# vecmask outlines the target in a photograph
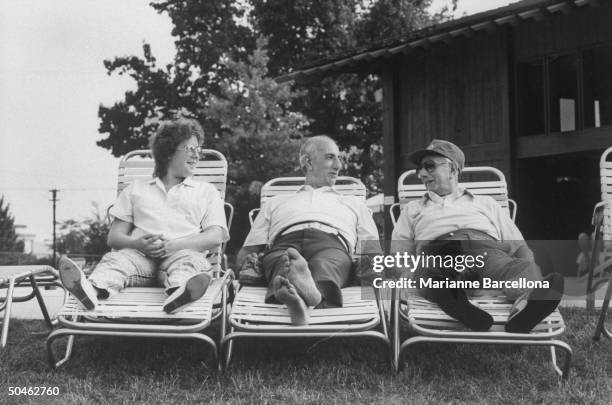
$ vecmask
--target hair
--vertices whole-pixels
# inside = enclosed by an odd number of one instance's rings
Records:
[[[169,121],[162,122],[155,134],[150,139],[150,145],[155,163],[154,176],[160,178],[164,177],[167,173],[169,162],[176,151],[179,144],[195,136],[200,146],[204,139],[204,132],[202,127],[195,119],[185,118],[180,118]]]
[[[329,141],[335,144],[335,141],[330,137],[326,135],[318,135],[306,139],[302,144],[300,148],[299,155],[299,159],[300,167],[305,174],[307,172],[306,165],[309,161],[310,157],[315,151],[321,141]]]
[[[459,167],[458,163],[451,159],[449,159],[450,163],[451,171],[456,171],[457,173],[457,180],[458,180],[461,173],[461,169]]]

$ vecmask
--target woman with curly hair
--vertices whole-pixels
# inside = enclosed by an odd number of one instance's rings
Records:
[[[196,120],[182,118],[162,123],[150,142],[155,164],[154,177],[150,180],[133,182],[122,191],[109,213],[113,220],[108,236],[108,244],[113,250],[105,255],[87,280],[79,265],[64,256],[60,258],[59,267],[61,281],[68,291],[87,309],[94,309],[99,299],[105,299],[126,287],[164,285],[167,296],[163,309],[168,313],[174,313],[200,298],[206,290],[211,280],[210,268],[204,253],[217,247],[229,238],[222,201],[218,192],[212,184],[195,181],[192,177],[199,159],[200,147],[204,138],[203,129]]]

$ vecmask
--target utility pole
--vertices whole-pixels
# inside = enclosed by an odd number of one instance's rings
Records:
[[[52,201],[53,219],[53,266],[56,266],[56,209],[57,195],[58,189],[50,189],[52,190],[48,190],[52,193],[52,199],[49,201]]]

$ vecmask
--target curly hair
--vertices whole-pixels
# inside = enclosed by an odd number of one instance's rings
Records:
[[[154,176],[160,178],[164,177],[167,173],[169,162],[176,151],[179,144],[184,141],[189,139],[194,136],[196,137],[199,145],[201,145],[204,139],[204,132],[202,127],[195,119],[183,118],[162,122],[155,134],[150,139],[150,145],[155,163]]]

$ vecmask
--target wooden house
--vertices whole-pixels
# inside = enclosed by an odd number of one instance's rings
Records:
[[[465,151],[468,165],[492,165],[502,170],[508,181],[511,197],[517,200],[519,208],[517,223],[527,239],[575,239],[579,232],[588,230],[593,206],[599,199],[599,157],[605,148],[612,145],[612,0],[525,0],[504,7],[462,18],[417,31],[400,40],[325,59],[290,73],[279,80],[310,80],[340,72],[352,72],[381,75],[383,91],[383,124],[385,167],[385,204],[393,203],[398,175],[411,166],[405,156],[413,150],[424,147],[434,138],[452,140]]]

